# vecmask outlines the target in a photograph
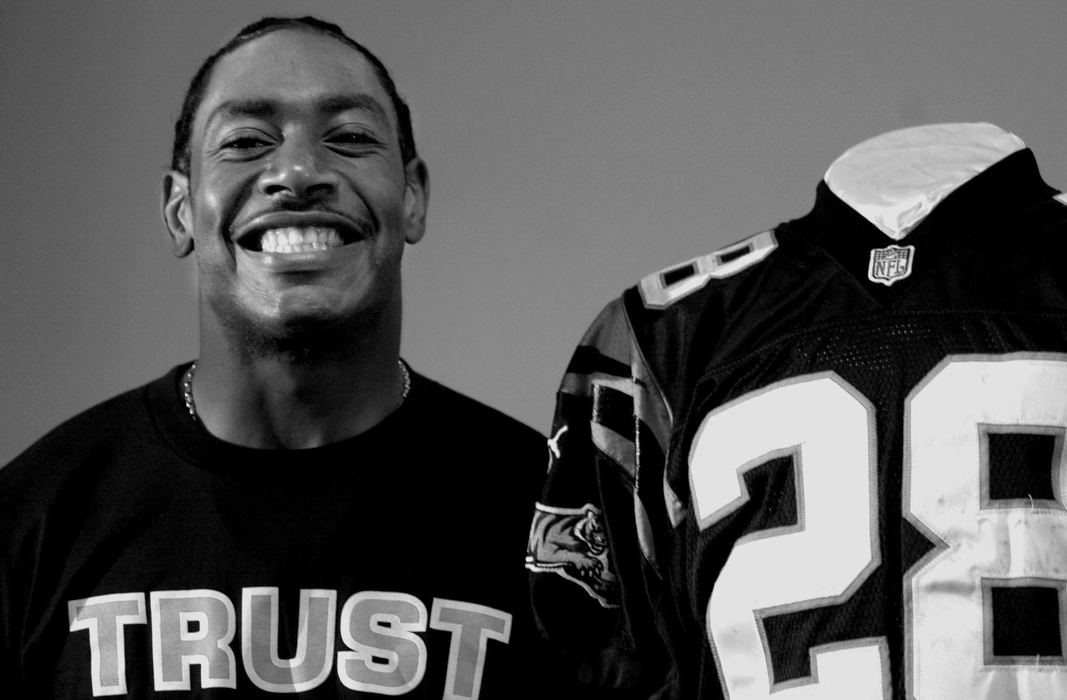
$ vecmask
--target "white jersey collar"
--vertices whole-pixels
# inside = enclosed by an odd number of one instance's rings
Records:
[[[889,132],[860,143],[847,151],[831,164],[823,179],[833,193],[892,239],[899,240],[914,228],[946,197],[963,184],[1005,157],[1026,147],[1019,137],[988,123],[950,123],[915,127]]]

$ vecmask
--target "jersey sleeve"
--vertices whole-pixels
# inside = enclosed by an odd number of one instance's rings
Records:
[[[670,432],[670,415],[636,343],[622,298],[608,305],[590,327],[574,353],[560,386],[549,444],[549,468],[543,493],[533,515],[526,557],[536,621],[566,669],[589,692],[584,697],[652,697],[669,682],[672,665],[665,643],[665,605],[671,603],[661,575],[670,540],[672,502],[663,478],[667,442]]]

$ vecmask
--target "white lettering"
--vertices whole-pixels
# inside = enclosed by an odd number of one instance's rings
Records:
[[[509,642],[512,618],[510,614],[485,606],[445,599],[434,599],[430,625],[432,629],[446,630],[452,633],[443,700],[476,700],[479,696],[484,668],[488,640],[493,639],[505,643]]]
[[[91,597],[68,602],[68,610],[71,632],[85,630],[89,632],[91,668],[91,680],[94,697],[125,694],[127,690],[124,626],[128,624],[146,624],[145,597],[143,593],[126,593]]]
[[[427,612],[424,604],[413,596],[401,593],[366,591],[354,594],[346,601],[341,614],[341,637],[351,651],[338,653],[338,675],[343,685],[354,690],[391,695],[405,694],[419,685],[426,670],[426,643],[415,633],[425,631]]]
[[[428,667],[427,644],[422,635],[429,629],[449,632],[450,642],[442,700],[478,700],[492,640],[509,644],[513,615],[493,608],[457,600],[433,599],[431,614],[415,595],[381,591],[359,591],[345,601],[338,621],[336,589],[301,589],[294,651],[291,658],[283,658],[283,649],[292,649],[293,639],[281,639],[280,593],[278,587],[249,587],[241,590],[241,658],[246,675],[255,687],[271,693],[297,693],[310,691],[326,682],[336,665],[338,679],[348,689],[375,694],[402,695],[420,686]],[[153,684],[157,691],[193,690],[192,666],[199,666],[200,688],[237,688],[237,662],[231,646],[237,631],[237,614],[232,600],[218,590],[196,589],[149,592],[145,593],[121,593],[68,601],[70,632],[88,631],[93,697],[128,694],[125,625],[150,624]],[[346,649],[335,652],[337,627]]]
[[[236,688],[236,662],[230,644],[235,633],[235,610],[232,602],[224,594],[211,590],[201,589],[151,592],[150,596],[155,686],[156,691],[191,689],[190,670],[192,665],[200,666],[201,687]]]
[[[322,684],[332,671],[334,647],[334,627],[336,620],[336,590],[301,589],[298,625],[299,634],[295,654],[290,660],[279,657],[279,593],[276,587],[243,588],[242,595],[242,633],[241,640],[242,656],[246,672],[253,683],[259,688],[276,693],[292,693],[310,690]]]

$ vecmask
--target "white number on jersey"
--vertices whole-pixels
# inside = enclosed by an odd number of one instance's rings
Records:
[[[1063,506],[1067,483],[1063,449],[1056,449],[1053,479],[1056,500],[1022,504],[983,497],[989,476],[982,436],[998,431],[1052,434],[1061,448],[1067,423],[1067,357],[1016,355],[997,357],[954,357],[942,362],[909,396],[905,408],[904,514],[933,541],[942,543],[907,573],[905,605],[906,679],[909,696],[922,700],[1026,700],[1067,696],[1066,659],[1003,658],[992,655],[992,620],[987,595],[990,585],[1046,586],[1060,591],[1060,630],[1067,629],[1067,511]],[[839,603],[847,599],[880,563],[876,527],[874,411],[870,403],[837,375],[828,373],[791,379],[743,397],[707,414],[694,439],[689,462],[694,507],[702,530],[721,520],[747,501],[743,472],[778,456],[793,455],[796,472],[799,522],[796,526],[754,533],[739,540],[725,563],[708,603],[707,629],[725,693],[732,700],[880,699],[889,697],[887,643],[883,636],[812,648],[812,677],[775,684],[760,621],[770,615]]]
[[[772,231],[765,231],[742,241],[711,253],[647,276],[641,280],[638,286],[646,308],[662,309],[704,287],[710,279],[723,279],[739,272],[764,259],[778,246]]]

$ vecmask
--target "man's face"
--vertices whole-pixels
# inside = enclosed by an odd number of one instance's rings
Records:
[[[394,309],[399,313],[400,262],[404,244],[417,242],[422,237],[427,192],[424,166],[416,158],[405,167],[401,160],[394,110],[371,65],[355,50],[330,37],[308,31],[285,28],[255,39],[218,61],[192,126],[190,178],[172,172],[165,183],[164,215],[179,255],[196,249],[203,313],[213,314],[223,327],[267,337],[292,337],[304,332],[343,327]]]

